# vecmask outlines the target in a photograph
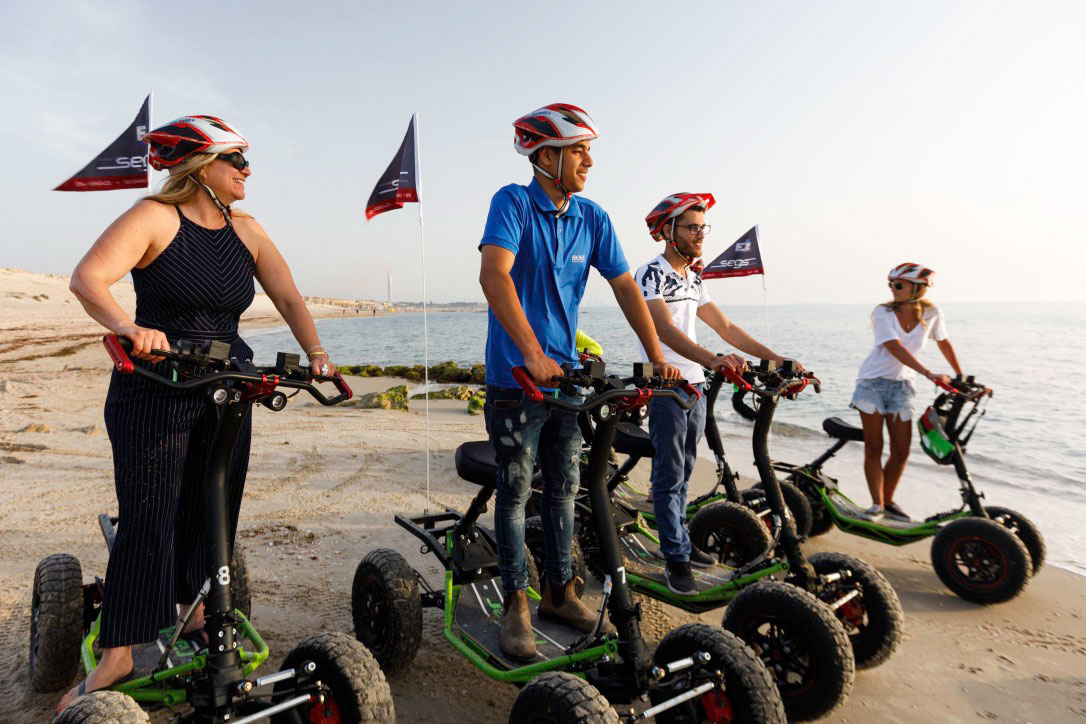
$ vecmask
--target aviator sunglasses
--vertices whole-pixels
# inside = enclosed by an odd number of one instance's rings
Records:
[[[239,151],[226,154],[221,154],[216,158],[226,161],[234,166],[235,169],[241,171],[251,166],[249,162]]]
[[[902,290],[906,288],[905,283],[892,281],[888,283],[889,287],[895,290]]]

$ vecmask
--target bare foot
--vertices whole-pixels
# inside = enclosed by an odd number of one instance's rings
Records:
[[[84,688],[83,694],[109,687],[132,672],[133,666],[131,647],[117,647],[105,649],[98,665],[80,686]],[[58,715],[62,711],[81,695],[78,685],[64,694],[56,709]]]

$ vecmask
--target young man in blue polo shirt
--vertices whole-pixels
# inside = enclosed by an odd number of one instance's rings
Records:
[[[480,282],[490,307],[486,356],[486,423],[497,453],[498,471],[495,505],[495,526],[505,603],[501,626],[501,648],[509,657],[532,660],[537,652],[525,590],[528,582],[524,553],[524,513],[537,454],[545,478],[541,510],[546,558],[540,616],[567,624],[587,633],[593,629],[596,615],[577,597],[571,563],[574,497],[578,489],[581,437],[575,414],[526,400],[510,370],[523,364],[540,387],[554,388],[554,378],[563,375],[560,363],[576,363],[575,338],[579,305],[591,265],[609,281],[621,309],[643,345],[657,375],[675,379],[679,372],[666,363],[645,303],[633,279],[607,214],[594,203],[572,195],[583,190],[592,161],[589,143],[599,135],[594,124],[582,109],[568,104],[552,104],[514,121],[516,150],[530,159],[535,175],[529,186],[510,184],[494,194],[482,241]]]
[[[701,390],[704,379],[703,368],[743,370],[746,362],[737,355],[719,356],[697,343],[695,323],[700,318],[727,343],[755,357],[783,362],[782,358],[730,321],[710,298],[699,273],[690,267],[702,254],[702,243],[711,226],[705,224],[705,212],[715,203],[712,194],[677,193],[662,200],[645,219],[653,239],[665,242],[665,252],[637,270],[635,278],[647,303],[668,362],[678,367],[683,378]],[[698,443],[703,433],[707,410],[703,396],[689,411],[653,400],[649,404],[649,434],[655,450],[651,475],[654,510],[669,589],[678,595],[697,595],[697,590],[690,566],[708,567],[714,564],[712,556],[692,546],[685,524],[688,483],[696,460]]]

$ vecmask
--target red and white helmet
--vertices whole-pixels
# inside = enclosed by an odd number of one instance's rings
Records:
[[[599,136],[597,127],[584,110],[571,104],[557,103],[542,107],[514,121],[515,137],[515,148],[520,155],[530,156],[543,146],[561,147],[585,140],[593,140]]]
[[[888,274],[888,280],[903,280],[925,285],[930,288],[933,286],[933,279],[935,272],[930,269],[918,264],[907,262],[894,267]]]
[[[703,206],[707,211],[716,203],[712,194],[708,193],[697,194],[684,192],[680,192],[669,196],[656,205],[648,215],[645,220],[652,238],[657,241],[665,240],[663,229],[671,219],[676,219],[692,206]]]
[[[150,162],[154,169],[159,170],[177,165],[195,153],[218,153],[237,148],[244,152],[249,148],[249,143],[241,134],[219,118],[206,115],[194,115],[179,118],[149,132],[140,139],[150,145]]]

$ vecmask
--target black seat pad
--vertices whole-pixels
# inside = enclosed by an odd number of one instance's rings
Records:
[[[490,440],[462,443],[455,452],[455,465],[459,476],[465,480],[483,486],[495,486],[497,469],[496,454]]]
[[[844,421],[837,417],[831,417],[824,420],[823,424],[823,428],[826,433],[832,437],[844,440],[863,442],[863,433],[862,429]]]
[[[614,443],[614,450],[619,453],[644,458],[653,458],[655,451],[648,434],[644,429],[630,422],[618,422]]]

